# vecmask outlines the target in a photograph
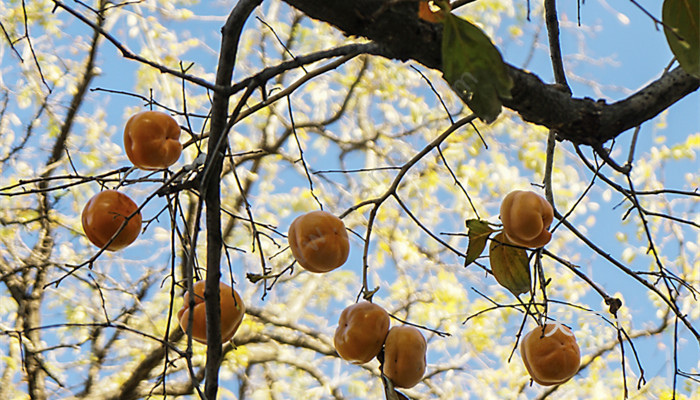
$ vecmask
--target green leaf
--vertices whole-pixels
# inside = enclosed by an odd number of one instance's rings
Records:
[[[511,99],[510,93],[513,83],[500,53],[483,31],[471,23],[452,14],[447,14],[443,22],[442,57],[443,74],[445,79],[456,93],[480,119],[488,123],[493,122],[500,113],[502,104],[501,99]]]
[[[466,221],[466,225],[468,229],[468,236],[469,240],[465,263],[465,267],[475,261],[482,253],[486,246],[488,237],[495,231],[489,227],[488,223],[484,221],[476,219],[471,219]]]
[[[700,30],[699,26],[700,12],[700,0],[665,0],[663,4],[662,13],[662,20],[664,24],[664,31],[666,38],[671,50],[681,66],[688,73],[700,79]]]
[[[507,289],[517,297],[521,294],[529,291],[531,284],[531,278],[528,258],[525,249],[513,246],[506,243],[503,233],[498,233],[491,242],[489,252],[489,256],[492,272],[495,278],[500,285]]]

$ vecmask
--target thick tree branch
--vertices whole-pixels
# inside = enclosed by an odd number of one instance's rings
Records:
[[[205,291],[207,330],[207,354],[205,388],[206,399],[217,399],[219,368],[222,358],[220,327],[220,295],[219,290],[221,253],[223,244],[221,228],[220,176],[224,158],[224,145],[227,134],[229,95],[223,91],[214,91],[211,113],[211,125],[208,148],[207,164],[200,189],[206,205],[207,271]],[[223,86],[230,85],[236,59],[238,43],[245,21],[262,0],[245,0],[238,2],[230,14],[222,30],[222,41],[217,68],[216,83]],[[251,92],[245,92],[234,114],[237,114]]]
[[[560,138],[574,143],[588,145],[598,145],[614,138],[629,129],[639,125],[654,117],[679,100],[698,89],[700,81],[677,68],[663,75],[657,80],[625,99],[609,104],[602,100],[596,101],[589,98],[574,98],[552,85],[545,84],[535,75],[512,68],[510,70],[515,82],[511,100],[504,101],[505,106],[518,112],[524,120],[553,129],[557,130]]]
[[[698,89],[700,80],[687,74],[679,68],[664,74],[657,80],[625,99],[609,104],[589,98],[576,98],[554,85],[547,84],[533,74],[509,65],[509,71],[515,83],[510,100],[504,100],[505,106],[519,113],[523,120],[557,130],[561,139],[584,145],[601,144],[654,117],[674,103]],[[430,68],[441,70],[441,26],[420,20],[417,16],[418,1],[374,0],[343,1],[339,0],[284,0],[309,16],[333,25],[348,35],[362,36],[380,43],[384,48],[383,56],[401,60],[414,60]]]

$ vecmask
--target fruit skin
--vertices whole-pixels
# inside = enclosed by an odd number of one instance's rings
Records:
[[[580,365],[580,351],[574,335],[570,329],[559,323],[545,324],[544,336],[542,327],[537,327],[524,336],[520,348],[522,360],[532,379],[540,385],[547,386],[561,384],[567,381],[577,373]]]
[[[370,302],[364,301],[347,307],[342,311],[334,337],[334,345],[341,358],[355,364],[362,364],[370,361],[380,352],[389,331],[390,321],[389,315],[382,307]]]
[[[180,128],[177,122],[167,114],[155,111],[144,111],[134,115],[127,121],[124,131],[124,145],[127,156],[132,163],[137,167],[144,170],[156,170],[169,167],[179,159],[183,148],[179,141],[180,133]]]
[[[83,230],[88,239],[97,247],[102,248],[120,228],[126,218],[136,211],[139,207],[128,196],[115,190],[105,190],[96,194],[86,203],[81,214],[81,219]],[[105,250],[116,251],[126,247],[136,240],[141,230],[142,217],[140,211],[133,216]]]
[[[220,314],[220,321],[222,336],[222,344],[230,341],[239,327],[245,314],[245,306],[238,293],[227,284],[220,282],[219,284],[221,309]],[[193,318],[192,335],[193,340],[203,344],[207,344],[206,307],[204,298],[205,284],[205,280],[197,281],[193,286],[193,289],[195,294],[194,299],[195,304],[193,308],[194,314]],[[180,326],[183,332],[187,332],[188,324],[190,295],[187,291],[184,296],[184,303],[182,308],[178,311],[177,316]]]
[[[509,193],[503,200],[500,209],[500,214],[504,229],[505,236],[511,243],[525,247],[536,248],[542,247],[551,240],[551,233],[547,230],[553,221],[553,210],[551,205],[541,196],[531,191],[521,191],[517,190]]]
[[[421,381],[426,369],[426,358],[427,344],[424,337],[418,329],[414,327],[406,325],[391,327],[385,341],[383,370],[382,371],[385,376],[390,379],[395,387],[404,388],[411,388]]]
[[[343,265],[348,258],[349,250],[349,241],[345,226],[341,219],[325,211],[311,211],[298,217],[291,223],[288,233],[288,242],[293,255],[299,264],[308,271],[316,273],[322,273],[331,271]]]

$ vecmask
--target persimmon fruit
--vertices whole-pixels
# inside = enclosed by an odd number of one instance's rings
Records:
[[[237,291],[227,284],[219,282],[220,310],[220,322],[222,339],[222,343],[230,341],[239,327],[243,319],[245,312],[245,306]],[[193,285],[194,297],[194,307],[192,307],[193,314],[192,336],[193,340],[203,344],[207,343],[206,311],[205,296],[205,280],[200,280]],[[177,317],[181,328],[183,332],[187,332],[190,312],[190,294],[189,291],[184,294],[184,302],[183,306],[177,313]]]
[[[419,2],[418,17],[421,19],[431,23],[440,23],[445,19],[443,12],[438,5],[431,0],[422,0]],[[447,4],[448,9],[450,4]]]
[[[370,302],[364,301],[352,305],[344,309],[339,318],[338,326],[335,332],[334,339],[335,348],[341,358],[355,364],[363,364],[373,359],[381,350],[389,330],[390,320],[388,313],[380,306]]]
[[[578,372],[580,364],[580,351],[574,333],[567,327],[559,323],[551,323],[543,327],[539,326],[534,329],[524,336],[520,346],[521,356],[528,372],[532,379],[540,385],[547,386],[561,384],[567,381]]]
[[[343,265],[348,258],[349,250],[349,241],[345,226],[341,219],[332,214],[325,211],[318,210],[299,216],[291,223],[288,233],[288,240],[290,248],[294,257],[301,266],[310,272],[319,273],[329,272]]]
[[[141,230],[142,216],[133,200],[126,195],[116,190],[105,190],[96,194],[86,203],[81,214],[81,219],[83,230],[89,241],[99,248],[107,246],[105,250],[114,251],[121,250],[135,241]],[[118,231],[117,236],[107,245],[110,240]],[[129,217],[123,228],[122,226]]]
[[[144,170],[156,170],[171,167],[179,158],[183,148],[179,141],[180,133],[180,125],[168,114],[156,111],[143,111],[130,117],[125,126],[123,139],[125,151],[130,161],[137,167]]]
[[[411,388],[420,382],[426,370],[426,361],[427,343],[421,332],[417,328],[407,325],[393,326],[389,331],[386,338],[384,346],[384,359],[382,371],[385,376],[392,382],[395,387],[404,388]]]
[[[500,213],[506,239],[511,243],[516,245],[533,248],[538,248],[547,244],[551,239],[551,233],[548,229],[553,220],[553,208],[543,197],[533,192],[516,190],[506,195],[501,204]]]

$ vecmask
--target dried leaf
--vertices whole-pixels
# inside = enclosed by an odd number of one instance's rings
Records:
[[[471,219],[466,221],[466,226],[468,229],[468,236],[469,240],[465,263],[465,267],[475,261],[483,252],[486,246],[487,241],[489,237],[494,231],[487,222],[476,219]]]
[[[503,287],[507,289],[517,297],[522,293],[526,293],[530,290],[531,282],[531,278],[528,258],[525,249],[508,245],[502,232],[495,235],[490,244],[489,255],[490,263],[493,275],[499,284]]]

